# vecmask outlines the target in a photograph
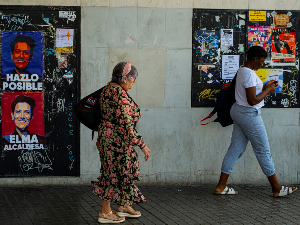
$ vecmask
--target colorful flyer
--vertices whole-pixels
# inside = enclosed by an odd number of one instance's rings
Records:
[[[42,81],[43,73],[43,48],[44,36],[42,32],[2,32],[1,35],[1,73],[2,87],[3,91],[42,91],[43,85]]]
[[[275,88],[275,93],[282,93],[283,83],[283,69],[266,69],[262,68],[264,69],[258,69],[256,72],[256,73],[265,85],[268,81],[275,79],[277,82],[278,80],[278,85],[276,89]]]
[[[272,56],[271,54],[272,65],[285,66],[295,66],[295,31],[293,28],[289,27],[277,27],[272,29]]]
[[[41,92],[16,92],[12,93],[2,93],[1,97],[2,111],[2,133],[3,151],[11,151],[34,150],[40,150],[44,149],[45,130],[44,127],[44,94]]]
[[[73,53],[73,45],[74,29],[57,29],[56,32],[56,49],[57,53]]]
[[[268,55],[266,61],[270,61],[271,59],[271,55],[272,37],[272,30],[270,26],[257,26],[259,27],[252,26],[248,26],[248,48],[252,47],[253,46],[260,46],[264,48],[267,51]]]

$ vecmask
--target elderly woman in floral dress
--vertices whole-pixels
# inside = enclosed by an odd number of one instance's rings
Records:
[[[93,187],[93,192],[102,199],[102,205],[98,220],[101,223],[120,223],[125,221],[125,217],[140,217],[141,213],[132,208],[133,203],[145,202],[145,198],[134,183],[139,180],[140,171],[139,170],[139,161],[136,152],[132,146],[139,146],[142,151],[145,155],[145,162],[150,158],[150,150],[145,144],[142,137],[136,130],[136,124],[141,116],[140,108],[134,101],[127,92],[132,87],[136,80],[138,74],[136,68],[129,62],[120,62],[114,68],[111,81],[105,87],[100,96],[100,103],[102,118],[99,128],[97,143],[97,147],[99,151],[101,166],[101,174],[98,178],[98,181],[92,181]],[[117,212],[113,212],[110,206],[110,202],[115,202],[119,204]]]

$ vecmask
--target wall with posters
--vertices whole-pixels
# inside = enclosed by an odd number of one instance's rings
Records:
[[[192,90],[192,107],[201,107],[214,106],[219,91],[223,85],[231,80],[235,74],[239,66],[245,62],[245,53],[249,47],[258,45],[262,47],[268,52],[268,56],[262,68],[257,71],[258,75],[264,83],[272,79],[276,79],[279,83],[274,95],[268,96],[265,100],[265,107],[286,108],[299,108],[299,56],[297,50],[299,48],[300,32],[299,19],[300,13],[297,11],[248,11],[232,10],[225,12],[222,10],[208,10],[194,9],[193,26],[193,43]]]
[[[0,152],[0,176],[6,177],[11,176],[79,176],[79,151],[78,144],[79,130],[72,111],[72,106],[80,95],[78,78],[80,69],[80,7],[36,7],[22,6],[22,10],[14,6],[0,6],[1,51],[1,124],[2,138]]]
[[[54,3],[58,4],[81,7],[81,21],[74,20],[81,24],[81,50],[76,59],[81,58],[81,88],[77,88],[83,97],[109,82],[114,65],[120,61],[131,61],[139,71],[137,82],[129,92],[141,108],[142,116],[137,128],[152,151],[148,162],[143,161],[143,154],[137,149],[140,160],[141,174],[140,185],[193,184],[214,184],[218,181],[222,159],[229,145],[232,127],[223,128],[213,123],[207,126],[201,126],[199,122],[211,112],[212,107],[192,107],[192,81],[194,26],[194,9],[215,9],[205,11],[208,16],[216,9],[223,9],[224,16],[231,14],[226,24],[241,20],[239,26],[243,27],[243,21],[247,24],[247,12],[251,9],[272,11],[281,10],[300,10],[300,1],[288,1],[251,1],[197,1],[157,0],[119,1],[111,0],[105,1],[67,0]],[[300,178],[299,155],[299,108],[264,108],[262,112],[269,138],[278,178],[284,184],[299,183]],[[100,165],[98,153],[90,130],[80,125],[80,177],[62,176],[0,178],[1,185],[75,185],[82,184],[89,185],[90,180],[96,179],[99,174]],[[63,134],[60,138],[63,147],[61,153],[69,153],[63,159],[69,158],[67,166],[76,165],[75,149],[78,145],[64,143],[69,137],[67,128],[61,128],[62,121],[69,121],[75,117],[65,117],[53,129],[48,127],[51,117],[52,107],[57,107],[60,116],[66,116],[65,111],[72,112],[68,106],[68,98],[53,98],[44,92],[44,111],[45,142],[47,142],[47,129],[53,130],[52,135]],[[229,181],[232,184],[268,184],[249,145],[244,155],[236,165]],[[239,40],[233,44],[237,50],[233,55],[240,55],[238,60],[243,60],[243,53],[246,47],[246,30],[242,33],[235,32],[241,28],[228,27],[229,31],[223,29],[225,35],[219,34],[220,43],[216,42],[211,45],[222,49],[222,44],[231,45],[231,35]],[[72,74],[69,71],[61,75],[67,78],[54,82],[57,76],[46,78],[56,88],[55,96],[59,93],[71,93],[67,96],[72,96],[75,87],[68,83],[67,76]],[[70,53],[52,55],[55,74],[57,65],[65,67],[70,63],[65,57],[73,55]],[[10,4],[34,4],[52,5],[54,1],[12,0]],[[49,58],[48,52],[56,51],[56,47],[44,50]],[[74,28],[74,42],[78,43],[76,28]],[[55,16],[52,26],[56,26],[59,17]],[[211,68],[204,60],[205,66],[200,71]],[[235,10],[239,11],[242,16],[235,17]],[[50,27],[47,32],[52,31],[51,39],[55,34]],[[232,60],[236,57],[230,58],[231,53],[227,53],[228,59]],[[61,9],[55,5],[51,10]],[[39,134],[38,132],[29,128],[32,133]],[[3,5],[8,3],[4,0],[0,0]],[[13,132],[12,126],[7,132]],[[70,20],[74,14],[70,13]],[[251,25],[257,27],[255,22]],[[66,27],[57,26],[58,29]],[[238,43],[244,38],[243,43]],[[32,29],[25,32],[33,32]],[[74,77],[73,82],[77,82]]]
[[[86,80],[82,81],[82,85],[89,86],[94,90],[108,82],[113,68],[120,61],[130,61],[137,67],[139,74],[137,81],[129,93],[141,107],[142,116],[136,127],[151,150],[151,157],[148,162],[144,162],[142,152],[136,149],[140,159],[141,173],[141,184],[150,185],[179,184],[213,184],[218,181],[223,157],[230,143],[232,126],[223,128],[217,123],[212,123],[206,126],[201,126],[199,122],[210,113],[215,102],[215,95],[223,83],[222,75],[226,75],[225,80],[229,81],[232,76],[231,61],[235,63],[236,69],[245,59],[245,52],[248,42],[246,24],[255,27],[271,26],[264,22],[249,22],[248,10],[215,10],[158,8],[110,7],[109,11],[104,7],[84,7],[82,11],[82,32],[89,35],[83,35],[82,44],[82,74],[86,74]],[[285,183],[298,183],[299,159],[299,107],[292,102],[288,109],[281,104],[283,94],[279,93],[276,99],[269,103],[269,107],[263,109],[262,114],[267,130],[279,180]],[[237,164],[230,179],[230,183],[241,184],[269,184],[260,168],[249,144],[247,151]],[[84,140],[84,153],[85,161],[92,162],[86,170],[86,176],[96,176],[100,167],[94,142],[90,140],[90,133],[85,127],[81,127],[81,144]],[[263,72],[265,78],[276,74],[278,78],[282,78],[271,69],[299,71],[293,66],[276,67],[266,66],[268,73]],[[194,94],[195,98],[191,98],[191,93],[198,91],[210,90],[199,99],[199,95]],[[289,84],[288,92],[298,99],[298,85],[294,94]],[[222,66],[227,66],[226,74],[222,74]],[[263,27],[262,31],[266,33],[264,39],[270,37]],[[88,90],[82,89],[83,96],[88,94]],[[288,75],[283,78],[283,82],[288,83]],[[227,59],[226,63],[222,61],[223,54]],[[278,102],[279,106],[273,105],[273,101]],[[294,76],[297,81],[297,75],[292,74],[290,80]],[[197,49],[203,41],[205,44]],[[98,83],[93,82],[97,78]]]

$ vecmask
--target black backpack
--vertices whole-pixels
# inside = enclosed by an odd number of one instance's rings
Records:
[[[219,122],[222,126],[223,127],[233,124],[233,121],[230,115],[230,110],[232,106],[236,101],[235,96],[235,92],[236,76],[238,75],[235,75],[231,83],[227,83],[222,86],[222,88],[219,93],[217,99],[216,104],[213,110],[209,115],[209,116],[200,121],[201,125],[206,125],[210,123],[207,123],[203,124],[202,122],[210,118],[216,113],[217,113],[217,117],[214,121],[210,121],[213,122]]]
[[[98,131],[98,127],[101,121],[101,115],[99,99],[102,92],[105,86],[83,98],[77,103],[73,106],[74,111],[77,118],[80,122],[93,131],[93,136],[94,132],[94,131]]]

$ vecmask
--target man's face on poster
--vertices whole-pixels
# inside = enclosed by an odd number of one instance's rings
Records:
[[[25,42],[19,42],[15,44],[14,50],[11,54],[11,57],[14,62],[15,66],[18,68],[23,69],[27,66],[30,61],[30,46]]]
[[[20,102],[16,104],[14,112],[12,114],[12,119],[14,120],[16,127],[23,130],[24,129],[28,126],[31,120],[31,108],[29,104],[25,102]]]

